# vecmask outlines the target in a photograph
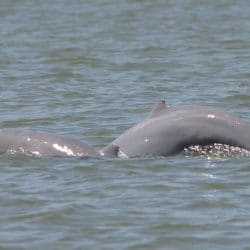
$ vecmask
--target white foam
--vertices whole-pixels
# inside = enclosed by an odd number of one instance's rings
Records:
[[[129,158],[125,153],[120,150],[119,149],[118,156],[119,157],[125,159]]]

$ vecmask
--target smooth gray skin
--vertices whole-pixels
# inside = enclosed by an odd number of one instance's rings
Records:
[[[0,132],[0,153],[3,154],[5,153],[10,154],[24,154],[30,156],[45,156],[68,157],[98,157],[102,156],[101,153],[96,150],[92,147],[80,141],[75,139],[49,133],[41,132],[27,131],[23,131],[15,129],[2,129]],[[112,150],[115,147],[110,147],[109,152],[113,153]]]
[[[206,145],[216,143],[226,144],[250,150],[250,125],[238,118],[225,112],[209,108],[197,106],[185,106],[173,108],[166,107],[165,101],[159,101],[154,107],[148,119],[134,126],[126,131],[106,147],[102,150],[104,151],[115,145],[119,147],[119,155],[125,157],[158,156],[171,156],[182,152],[184,148],[193,145]]]

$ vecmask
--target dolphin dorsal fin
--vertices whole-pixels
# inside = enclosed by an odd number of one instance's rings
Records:
[[[157,102],[156,102],[151,112],[152,113],[150,113],[148,118],[151,119],[149,118],[153,118],[159,115],[159,114],[162,110],[166,109],[166,105],[165,100],[161,100]]]
[[[107,146],[100,151],[100,152],[102,156],[111,157],[118,157],[119,147],[119,146],[112,144],[111,144]]]

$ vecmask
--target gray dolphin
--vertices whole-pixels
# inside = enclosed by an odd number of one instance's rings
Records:
[[[119,147],[119,155],[126,157],[155,156],[171,156],[182,152],[187,147],[194,145],[207,145],[215,143],[228,144],[226,145],[236,146],[245,149],[250,150],[250,125],[237,117],[225,112],[206,107],[194,106],[184,106],[172,108],[166,107],[165,101],[158,101],[155,105],[148,119],[140,123],[129,129],[103,149],[103,153],[114,146],[114,145]]]
[[[30,156],[46,156],[69,157],[79,157],[83,158],[86,157],[117,156],[118,147],[114,146],[109,147],[107,150],[101,153],[92,147],[85,143],[79,140],[65,136],[52,134],[52,133],[29,131],[24,131],[16,129],[2,129],[0,132],[0,153],[3,154],[5,153],[10,154],[22,154]]]

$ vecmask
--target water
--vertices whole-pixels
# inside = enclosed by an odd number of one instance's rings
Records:
[[[248,1],[162,1],[115,0],[99,1],[47,1],[11,0],[0,2],[0,28],[1,40],[0,73],[1,127],[15,127],[40,130],[75,136],[98,148],[103,147],[126,129],[145,118],[156,101],[165,98],[170,105],[186,104],[201,104],[223,109],[237,114],[249,122],[250,88],[249,60],[250,56],[250,6]],[[250,243],[250,170],[249,157],[225,159],[216,159],[173,157],[162,159],[62,159],[46,158],[40,159],[17,156],[1,156],[0,195],[0,249],[222,249],[249,249]]]

